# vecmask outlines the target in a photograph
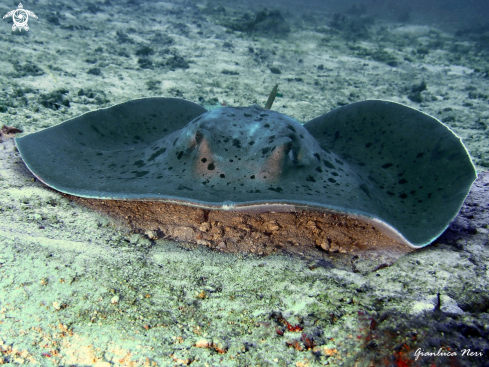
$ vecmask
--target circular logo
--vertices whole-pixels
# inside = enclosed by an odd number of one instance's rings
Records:
[[[14,13],[13,14],[13,18],[12,18],[14,23],[17,27],[22,28],[26,26],[28,21],[28,15],[25,9],[16,9]]]
[[[17,29],[21,30],[24,29],[27,31],[29,30],[28,23],[27,25],[28,21],[29,15],[35,18],[38,18],[34,13],[28,10],[23,9],[23,5],[19,2],[18,8],[9,12],[3,16],[3,19],[10,17],[12,17],[13,23],[12,27],[12,31],[15,31]]]

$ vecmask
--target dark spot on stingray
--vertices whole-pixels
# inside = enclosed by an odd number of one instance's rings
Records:
[[[314,155],[318,160],[319,162],[321,159],[321,158],[319,154],[320,153],[314,153]]]
[[[263,117],[270,116],[268,114],[262,113],[258,116]]]
[[[335,166],[329,162],[325,160],[323,160],[323,164],[327,167],[331,169],[335,169]]]
[[[220,174],[220,175],[221,178],[225,178],[226,177],[225,174]]]
[[[180,160],[181,159],[183,155],[183,151],[181,151],[177,153],[177,159]]]
[[[316,181],[313,176],[308,176],[306,179],[306,181],[315,182],[316,182]]]
[[[210,170],[214,170],[215,168],[215,167],[214,163],[210,163],[209,165],[208,163],[207,169]]]
[[[270,151],[271,149],[271,147],[267,147],[265,148],[264,148],[261,150],[262,154],[263,155],[264,155]]]
[[[337,181],[336,180],[332,178],[328,178],[328,181],[332,183],[336,183]]]
[[[359,188],[370,198],[371,198],[369,189],[368,188],[366,184],[364,183],[363,183],[359,185]]]
[[[207,158],[202,158],[201,161],[203,163],[207,162]]]
[[[368,175],[367,177],[367,181],[368,180],[372,182],[374,182],[379,185],[379,188],[383,189],[382,188],[384,187],[380,187],[380,184],[378,180],[374,179],[376,178],[371,175]]]
[[[269,187],[268,190],[273,191],[280,193],[284,190],[280,187],[278,186],[276,187]]]
[[[92,124],[91,127],[95,132],[102,136],[106,136],[100,132],[96,126]]]
[[[250,176],[250,179],[255,179],[255,175],[251,175],[253,176]]]
[[[292,131],[295,132],[296,132],[296,130],[293,126],[289,124],[288,126],[287,124],[287,128]]]
[[[399,198],[404,199],[408,198],[407,197],[407,194],[403,193],[399,195]]]
[[[386,192],[389,196],[393,196],[396,194],[390,191],[386,191]]]
[[[381,168],[386,169],[391,167],[392,166],[394,165],[391,163],[387,163],[383,165],[382,164]]]
[[[330,173],[334,176],[338,176],[339,174],[336,172],[332,172]]]
[[[177,188],[177,190],[184,190],[193,191],[193,189],[183,185],[179,185]]]
[[[173,142],[173,144],[171,145],[175,146],[175,145],[178,140],[178,136]]]
[[[403,184],[407,183],[407,180],[406,179],[402,179],[398,181],[399,184]]]
[[[241,144],[240,140],[236,139],[233,139],[232,145],[237,148],[241,148]]]
[[[263,125],[264,127],[269,128],[270,126],[271,125],[267,123]]]
[[[263,120],[263,118],[257,117],[259,118],[255,118],[254,121],[259,122]]]
[[[131,173],[135,174],[137,178],[138,176],[138,178],[141,177],[142,177],[148,174],[150,172],[148,171],[131,171]]]
[[[148,160],[148,162],[152,161],[157,157],[162,154],[166,151],[166,148],[162,148],[156,151],[156,152],[152,154]]]
[[[340,160],[336,158],[335,157],[335,162],[341,165],[345,165],[343,164],[345,163]]]
[[[141,140],[141,137],[139,135],[135,135],[134,138],[136,140]]]
[[[244,113],[244,117],[252,117],[253,115],[248,113]]]
[[[315,168],[316,171],[322,173],[323,171],[320,166],[319,166]]]
[[[99,152],[95,154],[98,156],[102,156],[104,154],[100,152]]]
[[[256,144],[255,143],[255,141],[251,141],[247,144],[252,145]]]
[[[140,161],[136,161],[133,165],[140,167],[145,166],[145,164],[143,160],[138,160]]]

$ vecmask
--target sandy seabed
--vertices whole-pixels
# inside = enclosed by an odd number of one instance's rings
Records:
[[[316,257],[284,253],[265,256],[223,253],[206,247],[154,238],[149,234],[134,233],[106,216],[81,206],[36,181],[23,164],[10,139],[0,143],[0,357],[1,363],[76,366],[220,366],[365,366],[486,365],[489,354],[489,325],[488,175],[482,173],[459,216],[444,235],[427,248],[408,253],[391,266],[379,269],[377,263],[335,254]],[[462,139],[480,173],[489,168],[488,117],[489,82],[488,47],[467,31],[461,37],[433,26],[372,20],[365,16],[294,12],[281,9],[284,20],[275,25],[274,13],[264,13],[269,22],[249,30],[257,11],[189,1],[155,2],[50,2],[42,0],[23,5],[40,18],[29,17],[30,31],[11,32],[12,21],[4,20],[0,30],[0,123],[32,133],[88,111],[147,96],[179,97],[210,107],[264,105],[271,89],[278,82],[280,94],[272,108],[304,122],[342,105],[366,99],[385,99],[410,105],[443,121]],[[454,351],[457,356],[422,356],[415,360],[415,351],[435,352],[440,349]],[[3,14],[13,9],[2,3]],[[476,354],[462,355],[464,348]]]

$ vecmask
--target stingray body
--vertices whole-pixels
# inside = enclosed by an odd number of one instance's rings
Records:
[[[227,107],[209,111],[198,105],[181,99],[163,98],[147,98],[127,102],[108,108],[85,114],[48,129],[16,139],[16,144],[27,167],[45,184],[59,191],[84,198],[167,202],[208,209],[254,211],[320,210],[352,216],[374,224],[391,237],[412,247],[424,247],[441,234],[458,212],[476,176],[475,169],[462,142],[450,129],[434,118],[411,108],[393,102],[370,100],[347,105],[303,124],[280,113],[258,107]]]

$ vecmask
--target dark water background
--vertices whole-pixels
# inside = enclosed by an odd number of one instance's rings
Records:
[[[304,13],[320,11],[325,12],[356,12],[382,19],[430,25],[435,25],[447,28],[454,27],[458,29],[465,28],[479,28],[485,25],[489,25],[489,0],[370,0],[366,1],[357,0],[248,0],[239,4],[244,5],[249,5],[252,9],[265,7],[287,9],[293,12]],[[231,5],[228,1],[221,1],[224,6]]]

